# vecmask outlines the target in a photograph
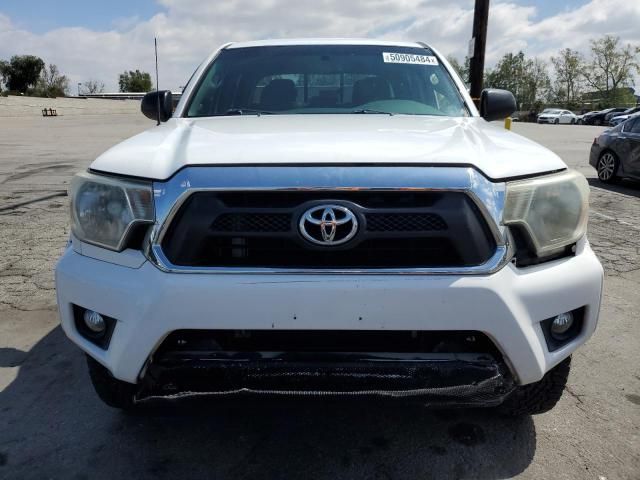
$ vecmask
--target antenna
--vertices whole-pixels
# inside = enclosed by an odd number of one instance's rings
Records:
[[[161,121],[160,122],[161,114],[160,102],[159,87],[158,62],[158,60],[157,37],[154,37],[155,55],[156,82],[157,112],[157,125],[160,125]]]

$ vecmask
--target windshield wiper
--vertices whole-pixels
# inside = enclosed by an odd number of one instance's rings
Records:
[[[390,112],[376,110],[372,109],[356,109],[358,110],[353,110],[349,113],[358,114],[384,114],[392,116],[394,114]]]
[[[273,112],[261,110],[252,109],[238,108],[234,108],[227,110],[223,115],[227,116],[228,115],[241,115],[250,114],[261,116],[259,115],[266,114],[270,114],[268,115],[274,114]]]

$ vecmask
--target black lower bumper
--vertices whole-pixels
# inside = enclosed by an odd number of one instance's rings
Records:
[[[467,354],[435,354],[415,356],[398,355],[326,354],[321,355],[263,354],[257,359],[184,360],[180,362],[167,362],[149,365],[138,395],[138,401],[161,398],[168,399],[204,396],[257,395],[361,397],[365,396],[400,398],[419,397],[421,401],[434,406],[496,406],[513,390],[514,384],[504,365],[487,355]]]
[[[347,331],[254,330],[250,331],[207,330],[184,330],[171,333],[148,361],[137,397],[141,401],[159,398],[172,399],[203,396],[217,397],[240,395],[306,396],[417,398],[431,405],[466,406],[491,406],[499,404],[514,389],[514,383],[499,351],[486,335],[479,332],[451,331]]]

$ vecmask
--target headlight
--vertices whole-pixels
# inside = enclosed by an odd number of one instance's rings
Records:
[[[71,203],[72,232],[79,240],[113,250],[119,251],[124,248],[128,233],[133,226],[139,223],[150,223],[154,221],[154,214],[152,188],[151,183],[139,181],[127,180],[81,172],[72,179],[70,191]]]
[[[521,226],[527,233],[538,257],[550,255],[579,240],[586,233],[588,206],[589,186],[584,176],[574,170],[542,177],[507,183],[504,216],[504,225]]]

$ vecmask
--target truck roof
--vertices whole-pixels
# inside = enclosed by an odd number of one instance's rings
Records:
[[[304,38],[302,39],[273,39],[239,42],[235,42],[228,45],[224,48],[230,49],[251,47],[274,46],[311,45],[367,45],[403,47],[411,47],[424,48],[424,46],[416,42],[379,40],[374,39],[354,38]]]

